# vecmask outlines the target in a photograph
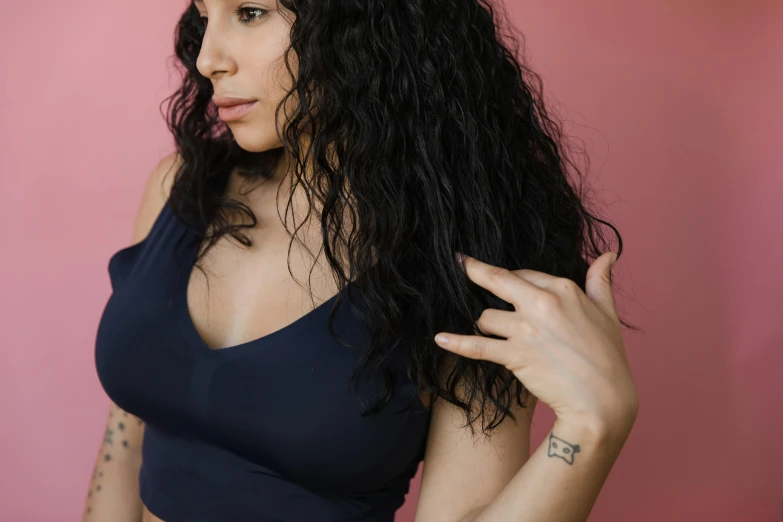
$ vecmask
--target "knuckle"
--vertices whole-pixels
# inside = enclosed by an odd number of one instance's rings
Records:
[[[534,301],[535,307],[537,311],[545,315],[547,315],[558,310],[560,305],[560,301],[558,297],[548,292],[540,292]]]
[[[503,365],[509,370],[513,371],[517,371],[524,370],[528,366],[528,362],[521,352],[517,352]]]
[[[560,287],[568,294],[572,294],[577,295],[581,292],[581,288],[572,280],[567,278],[563,278],[560,282]]]
[[[501,281],[507,276],[508,272],[507,270],[501,267],[491,267],[488,272],[488,278],[492,281]]]
[[[486,353],[486,347],[484,342],[478,339],[471,340],[471,347],[470,349],[474,356],[480,359],[484,357]]]
[[[538,330],[531,322],[522,318],[518,320],[516,327],[519,334],[525,339],[532,339],[536,337]]]

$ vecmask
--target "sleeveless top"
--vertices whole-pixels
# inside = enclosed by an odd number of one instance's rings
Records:
[[[292,323],[259,339],[222,349],[211,349],[201,339],[187,311],[187,281],[199,247],[198,236],[173,214],[168,200],[144,240],[113,253],[108,264],[112,292],[102,312],[96,336],[95,365],[101,387],[118,406],[145,422],[139,483],[141,500],[152,513],[166,522],[259,522],[320,521],[392,522],[424,455],[430,415],[400,363],[394,367],[397,377],[393,399],[377,414],[361,417],[362,406],[348,380],[358,355],[331,338],[326,321],[335,296]],[[334,331],[356,346],[366,346],[367,338],[345,295],[335,314]],[[373,381],[374,394],[362,393],[366,401],[380,397],[381,387]],[[344,291],[357,293],[351,284]]]

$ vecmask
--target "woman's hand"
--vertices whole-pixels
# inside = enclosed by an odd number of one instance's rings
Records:
[[[638,408],[637,394],[628,363],[609,278],[612,263],[617,258],[613,252],[607,252],[595,260],[587,272],[586,294],[573,281],[537,271],[524,269],[513,271],[487,264],[465,255],[463,266],[468,277],[474,282],[514,306],[514,311],[485,309],[475,324],[481,332],[505,338],[494,339],[478,335],[470,336],[449,333],[439,334],[435,340],[443,348],[468,358],[489,360],[503,365],[512,372],[532,394],[552,408],[561,422],[575,422],[627,434],[635,419]],[[448,342],[439,342],[439,335],[446,335]]]

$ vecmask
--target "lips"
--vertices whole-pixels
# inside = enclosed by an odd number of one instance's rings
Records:
[[[250,104],[257,100],[225,96],[214,96],[212,99],[216,106],[223,108],[234,107],[234,106]]]
[[[253,101],[246,103],[241,103],[237,105],[218,106],[218,114],[219,118],[226,122],[230,122],[240,120],[254,108],[258,105],[258,101]]]

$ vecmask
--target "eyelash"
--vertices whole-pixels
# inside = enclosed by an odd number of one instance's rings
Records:
[[[261,8],[249,7],[240,7],[235,10],[235,15],[240,16],[245,11],[258,11],[263,13],[247,21],[244,21],[240,19],[240,23],[248,25],[252,22],[261,18],[269,12]]]
[[[239,22],[244,25],[248,25],[266,15],[268,11],[260,8],[252,7],[238,7],[234,12],[235,15],[240,16]],[[241,19],[241,15],[247,11],[257,11],[261,13],[261,14],[253,18],[246,20]],[[201,19],[206,27],[207,22],[208,18],[202,16]]]

